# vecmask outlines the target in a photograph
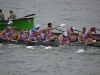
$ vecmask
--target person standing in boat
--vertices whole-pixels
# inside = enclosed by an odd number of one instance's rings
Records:
[[[71,34],[74,33],[75,27],[73,25],[72,27],[67,29],[66,32],[70,41],[75,42],[76,40],[76,36],[74,36]],[[73,33],[71,33],[71,32],[72,32]]]
[[[50,31],[55,29],[57,28],[52,28],[52,23],[48,23],[48,27],[46,29],[46,37],[48,41],[53,40],[57,39],[56,40],[59,38],[56,36],[54,36],[52,31]]]
[[[0,9],[0,21],[6,20],[5,19],[5,17],[3,13],[2,14],[2,9]]]
[[[27,41],[38,41],[38,39],[37,34],[40,27],[40,25],[38,23],[36,26],[32,28],[29,32],[29,37]]]
[[[92,42],[94,41],[90,38],[85,38],[86,36],[86,29],[87,28],[83,27],[82,32],[79,33],[78,38],[78,42],[81,43]]]
[[[93,31],[96,35],[96,28],[95,27],[91,27],[90,29],[86,31],[86,37],[84,38],[88,39],[86,38],[96,39],[94,38],[93,38],[92,33]]]
[[[69,42],[68,36],[66,32],[65,30],[65,32],[61,34],[58,38],[58,40],[60,43],[61,46],[64,42],[67,43]]]
[[[9,15],[8,20],[12,20],[16,19],[16,14],[13,13],[13,10],[9,10],[10,16]]]
[[[18,39],[16,40],[20,40],[25,41],[28,39],[27,34],[28,32],[29,34],[29,31],[25,31],[22,29],[21,29],[18,35]]]

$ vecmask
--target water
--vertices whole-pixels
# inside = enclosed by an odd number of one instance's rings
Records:
[[[25,45],[20,45],[11,44],[7,44],[5,48],[5,49],[0,48],[0,75],[66,75],[64,74],[73,75],[99,75],[100,73],[100,48],[92,47],[87,47],[86,51],[83,53],[76,53],[81,47],[71,47],[67,46],[57,47],[53,47],[50,49],[45,49],[45,46],[32,46],[35,48],[31,49],[27,49]]]
[[[94,47],[86,47],[86,48],[85,52],[82,52],[83,47],[68,47],[70,46],[55,47],[49,48],[49,49],[43,46],[34,46],[30,49],[26,48],[28,46],[23,45],[7,44],[5,45],[0,45],[0,75],[100,75],[100,48]],[[79,30],[81,30],[82,27],[87,27],[87,29],[93,26],[98,27],[96,28],[100,29],[100,0],[0,0],[0,7],[5,15],[6,18],[6,20],[9,15],[9,10],[12,9],[14,10],[14,13],[16,13],[17,17],[22,17],[29,14],[35,13],[35,24],[39,24],[41,25],[41,29],[46,27],[48,22],[52,22],[54,27],[61,24],[67,24],[66,26],[58,28],[64,30],[73,25],[74,26]]]

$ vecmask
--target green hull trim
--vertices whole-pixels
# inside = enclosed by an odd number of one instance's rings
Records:
[[[34,27],[34,18],[33,17],[31,18],[26,18],[17,20],[13,20],[13,26],[15,26],[17,30],[22,29],[23,29],[27,30],[25,29],[29,30]],[[8,24],[7,25],[8,21],[9,20],[4,20],[6,21],[0,21],[0,30],[5,29],[6,28]]]

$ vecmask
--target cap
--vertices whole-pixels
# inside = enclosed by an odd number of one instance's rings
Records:
[[[41,26],[38,24],[35,26],[37,28]]]
[[[14,22],[10,21],[7,23],[11,24]]]
[[[65,35],[63,36],[68,36],[66,32],[62,33]]]
[[[9,10],[9,12],[13,12],[13,10]]]
[[[76,27],[72,26],[72,29],[75,30],[75,28]]]

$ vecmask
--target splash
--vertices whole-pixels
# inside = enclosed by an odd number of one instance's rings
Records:
[[[75,52],[77,53],[83,53],[87,52],[83,49],[79,49],[79,50]]]
[[[25,48],[30,49],[34,49],[34,47],[32,46],[28,46]]]
[[[46,49],[52,49],[52,47],[50,46],[46,47],[44,48]]]

